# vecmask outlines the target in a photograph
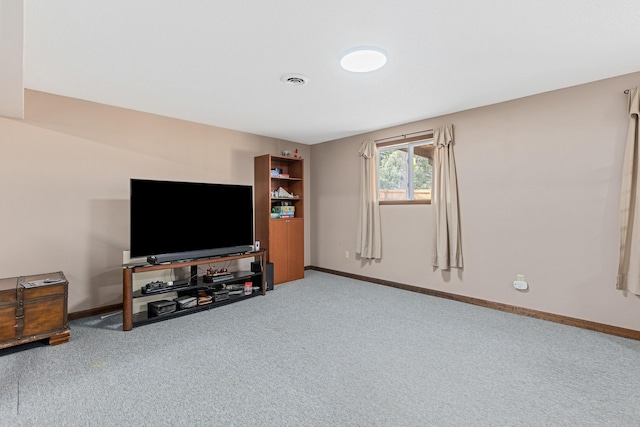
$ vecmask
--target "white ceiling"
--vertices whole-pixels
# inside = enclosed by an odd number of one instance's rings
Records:
[[[281,139],[312,144],[619,75],[640,71],[640,0],[321,0],[313,1],[296,0],[24,0],[24,81],[27,88]],[[386,67],[368,74],[349,73],[338,66],[342,52],[359,45],[375,45],[389,52]],[[301,73],[310,79],[306,86],[288,86],[279,80],[286,73]]]

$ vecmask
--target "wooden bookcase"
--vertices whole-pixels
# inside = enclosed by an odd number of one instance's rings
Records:
[[[304,278],[304,160],[299,158],[267,154],[255,158],[254,165],[255,219],[255,239],[261,242],[261,247],[267,251],[267,260],[274,264],[274,284]],[[295,209],[294,217],[272,217],[273,210],[278,208],[282,204],[288,204]],[[278,194],[273,194],[281,188],[295,197],[283,197]],[[273,173],[277,169],[279,173]]]

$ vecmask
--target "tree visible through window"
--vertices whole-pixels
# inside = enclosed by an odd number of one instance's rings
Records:
[[[429,203],[431,199],[433,147],[429,141],[424,140],[413,143],[409,143],[380,147],[378,151],[379,157],[378,173],[379,179],[379,198],[381,202],[396,202],[403,203],[407,201],[413,201],[425,203]]]

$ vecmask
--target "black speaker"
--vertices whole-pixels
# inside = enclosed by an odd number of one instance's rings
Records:
[[[261,270],[261,263],[259,262],[251,262],[251,271],[254,272],[260,272]]]
[[[273,263],[267,262],[266,265],[266,287],[268,291],[273,290],[274,288],[274,267]]]

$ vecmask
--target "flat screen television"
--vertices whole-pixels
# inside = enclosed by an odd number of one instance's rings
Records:
[[[130,247],[131,257],[147,257],[148,261],[153,263],[218,256],[251,251],[253,243],[253,186],[221,184],[130,179]]]

